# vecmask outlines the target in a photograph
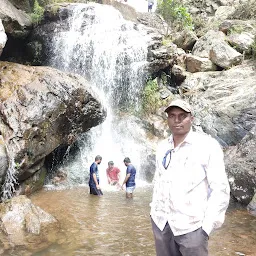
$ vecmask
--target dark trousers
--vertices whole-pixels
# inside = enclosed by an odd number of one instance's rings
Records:
[[[163,232],[158,228],[151,218],[153,232],[155,240],[156,254],[158,256],[208,256],[208,235],[204,232],[202,228],[200,228],[192,232],[182,235],[178,236],[174,236],[172,230],[167,222]]]
[[[97,195],[99,195],[97,196],[103,195],[102,191],[99,189],[92,187],[90,187],[90,194]]]

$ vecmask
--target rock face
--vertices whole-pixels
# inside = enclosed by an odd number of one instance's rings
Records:
[[[1,83],[0,96],[1,101],[0,106],[0,131],[3,137],[9,156],[12,166],[16,170],[15,174],[19,182],[25,180],[42,167],[45,157],[60,145],[65,145],[70,144],[75,140],[77,135],[87,131],[92,127],[96,126],[104,120],[106,113],[99,101],[86,80],[78,75],[66,74],[55,69],[47,67],[31,67],[5,62],[0,62],[0,79]]]
[[[25,38],[28,34],[32,28],[32,24],[30,16],[23,11],[16,8],[9,1],[5,0],[0,0],[0,19],[2,19],[3,24],[5,28],[5,32],[15,38]]]
[[[210,30],[202,37],[196,42],[193,48],[192,53],[192,54],[202,58],[208,58],[215,64],[223,68],[230,68],[230,67],[241,63],[242,61],[242,55],[230,46],[228,44],[225,40],[226,40],[226,37],[224,33],[220,31],[214,31]]]
[[[219,141],[224,147],[237,145],[246,134],[253,128],[256,123],[256,83],[255,85],[256,78],[255,67],[253,61],[245,61],[243,64],[232,68],[226,71],[217,72],[198,72],[188,76],[180,86],[190,90],[184,94],[191,98],[191,102],[194,106],[196,116],[200,122],[201,126],[205,132],[209,133]]]
[[[32,204],[30,200],[25,196],[19,196],[14,198],[7,202],[0,204],[0,223],[1,229],[7,237],[0,236],[0,241],[6,251],[11,248],[17,246],[24,246],[28,249],[34,249],[29,247],[34,243],[30,243],[33,239],[33,241],[37,240],[39,245],[41,240],[43,247],[43,241],[49,241],[54,242],[54,233],[58,232],[58,223],[56,219],[52,216],[44,211],[40,208]],[[54,232],[49,232],[49,227],[54,227]],[[48,230],[48,233],[43,232],[42,233],[43,229]],[[41,233],[41,236],[38,235]]]
[[[18,9],[20,9],[28,13],[32,13],[33,11],[34,0],[9,0],[9,2],[10,2]]]
[[[256,145],[256,124],[245,137],[241,141],[239,144],[229,149],[226,153],[226,161],[227,171],[229,176],[229,180],[231,187],[232,193],[238,201],[247,204],[250,202],[253,197],[256,190],[256,171],[255,167],[256,157],[255,153]],[[250,208],[255,211],[255,203],[252,202]]]

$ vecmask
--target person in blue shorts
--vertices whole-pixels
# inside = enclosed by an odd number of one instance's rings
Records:
[[[135,188],[135,181],[136,171],[135,167],[131,164],[131,161],[129,157],[127,157],[124,159],[124,163],[126,167],[127,165],[126,176],[124,180],[122,186],[122,190],[125,183],[126,185],[126,198],[132,198],[133,196],[133,192]]]
[[[90,177],[89,182],[90,194],[96,195],[100,196],[103,195],[103,194],[100,188],[99,183],[99,177],[98,166],[101,162],[102,161],[102,157],[99,155],[98,154],[95,158],[95,163],[94,161],[90,167]]]

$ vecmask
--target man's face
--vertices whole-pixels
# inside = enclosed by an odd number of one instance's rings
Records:
[[[176,107],[171,107],[167,114],[168,114],[168,125],[173,135],[186,135],[190,130],[192,125],[193,117],[190,113],[185,112],[183,109]]]

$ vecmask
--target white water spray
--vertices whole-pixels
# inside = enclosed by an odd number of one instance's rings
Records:
[[[101,184],[106,182],[106,176],[105,171],[107,167],[107,162],[111,160],[121,169],[122,179],[125,174],[126,167],[124,165],[123,160],[126,156],[130,157],[138,172],[138,179],[140,176],[140,165],[145,153],[145,145],[143,145],[143,138],[145,138],[145,131],[138,127],[136,118],[132,118],[127,114],[120,114],[121,109],[129,109],[135,111],[139,109],[139,97],[145,81],[146,75],[144,69],[146,64],[147,52],[147,48],[146,35],[139,31],[135,24],[129,21],[125,21],[119,11],[110,6],[94,4],[90,4],[78,4],[74,9],[73,15],[69,20],[69,30],[55,35],[54,56],[50,59],[51,65],[65,71],[74,72],[82,75],[88,79],[92,85],[93,89],[97,91],[104,105],[107,109],[107,118],[103,124],[92,129],[81,137],[79,141],[80,154],[75,161],[71,163],[67,166],[69,175],[68,176],[70,183],[79,184],[87,183],[89,168],[93,161],[96,155],[101,155],[104,159],[99,167]]]

